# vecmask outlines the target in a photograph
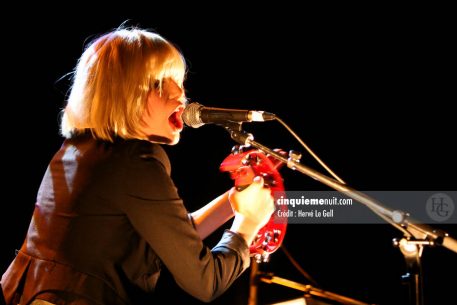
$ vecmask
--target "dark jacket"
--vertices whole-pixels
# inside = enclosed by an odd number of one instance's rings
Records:
[[[163,264],[168,268],[179,286],[198,299],[208,301],[223,293],[249,265],[249,250],[244,240],[236,234],[226,231],[218,245],[211,250],[204,245],[196,232],[170,177],[170,163],[165,151],[159,145],[139,140],[117,140],[113,143],[97,141],[86,135],[67,140],[49,164],[38,193],[36,205],[27,236],[21,249],[2,278],[1,283],[7,304],[16,304],[21,296],[23,305],[37,297],[57,304],[141,304],[153,294]]]

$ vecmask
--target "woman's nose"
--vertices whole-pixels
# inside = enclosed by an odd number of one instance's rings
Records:
[[[179,86],[175,81],[170,81],[169,83],[168,94],[168,98],[171,99],[176,100],[183,101],[185,100],[184,95],[184,89]]]

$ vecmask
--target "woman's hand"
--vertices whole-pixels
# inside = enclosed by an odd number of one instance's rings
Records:
[[[229,193],[229,198],[231,206],[235,213],[235,218],[231,230],[240,234],[246,241],[249,246],[251,244],[259,229],[266,225],[275,209],[274,204],[274,200],[271,194],[271,190],[264,187],[264,182],[262,177],[256,176],[252,184],[242,191],[238,191],[234,188],[231,189]]]

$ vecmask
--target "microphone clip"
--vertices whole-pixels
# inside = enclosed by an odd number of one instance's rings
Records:
[[[219,125],[225,128],[229,133],[232,139],[236,142],[242,145],[246,146],[250,146],[250,142],[254,140],[254,136],[250,133],[246,132],[242,129],[242,123],[240,122],[234,122],[229,121],[225,122],[216,124]]]

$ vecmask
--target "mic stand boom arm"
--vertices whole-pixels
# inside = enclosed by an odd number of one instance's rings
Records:
[[[457,240],[456,240],[443,231],[434,229],[429,226],[422,224],[414,223],[407,218],[408,214],[402,211],[389,209],[377,200],[317,171],[300,163],[296,158],[291,157],[287,158],[271,149],[255,141],[253,135],[241,130],[240,124],[234,123],[234,125],[228,123],[224,123],[224,127],[229,131],[233,140],[243,145],[249,145],[261,150],[265,153],[286,164],[289,168],[300,172],[350,197],[366,206],[378,215],[408,236],[417,239],[426,239],[434,242],[434,245],[441,245],[457,253]]]
[[[298,171],[326,185],[363,204],[384,220],[399,230],[403,232],[404,238],[399,241],[394,240],[394,244],[399,247],[406,260],[408,266],[412,272],[408,275],[412,285],[411,296],[412,304],[418,305],[423,304],[422,289],[422,280],[420,258],[424,245],[441,245],[457,254],[457,240],[451,237],[445,231],[434,229],[427,225],[415,223],[412,219],[408,219],[409,214],[399,210],[392,210],[373,198],[317,171],[300,163],[298,158],[294,154],[290,154],[289,159],[271,149],[255,141],[253,135],[242,130],[240,123],[227,122],[221,125],[230,133],[233,140],[242,145],[250,145],[279,160],[287,165],[290,169]]]

